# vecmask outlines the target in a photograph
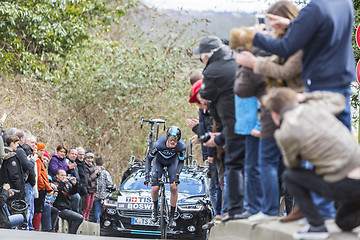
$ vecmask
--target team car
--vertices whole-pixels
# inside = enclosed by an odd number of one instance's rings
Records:
[[[122,183],[117,191],[110,194],[104,201],[104,209],[102,213],[100,223],[102,236],[130,236],[134,237],[138,236],[145,237],[143,236],[158,238],[161,234],[158,221],[154,223],[151,219],[151,215],[153,204],[151,197],[151,187],[144,185],[145,170],[141,169],[132,174]],[[208,236],[208,230],[203,230],[202,225],[206,224],[213,216],[212,210],[208,194],[208,183],[204,169],[201,167],[192,168],[186,166],[180,175],[180,183],[178,186],[178,201],[175,216],[175,220],[176,226],[168,229],[168,238],[193,239],[202,239],[206,240]],[[170,196],[169,184],[166,184],[166,196],[169,202]]]

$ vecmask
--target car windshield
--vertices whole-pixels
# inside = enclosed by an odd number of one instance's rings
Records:
[[[205,184],[200,179],[187,177],[181,177],[180,175],[180,183],[178,186],[178,192],[193,195],[200,195],[205,194]],[[145,186],[144,183],[144,177],[136,174],[133,175],[128,177],[124,183],[120,185],[120,190],[146,190],[150,191],[150,186]],[[170,185],[166,183],[165,187],[167,191],[170,191]]]

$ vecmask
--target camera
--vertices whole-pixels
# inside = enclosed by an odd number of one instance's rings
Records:
[[[259,24],[266,24],[265,15],[261,14],[256,14],[257,22]]]
[[[208,133],[203,134],[205,135],[199,136],[198,141],[202,143],[206,143],[211,137],[209,133],[207,132]]]

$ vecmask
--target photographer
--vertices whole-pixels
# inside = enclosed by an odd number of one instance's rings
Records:
[[[60,217],[68,221],[69,227],[69,233],[75,235],[80,225],[83,221],[84,217],[80,214],[71,210],[70,196],[78,192],[78,185],[77,181],[75,177],[67,177],[65,170],[58,170],[56,177],[57,181],[54,183],[57,187],[58,191],[58,195],[55,201],[54,206],[60,211],[59,214]]]
[[[205,144],[210,138],[210,134],[213,130],[212,124],[215,124],[214,118],[210,114],[205,104],[203,104],[207,102],[203,99],[202,99],[199,93],[203,80],[201,79],[195,82],[192,87],[189,102],[197,104],[199,108],[199,119],[187,119],[186,121],[189,127],[191,127],[193,132],[197,134],[192,137],[192,143],[201,143],[203,157],[203,161],[208,160],[209,164],[207,175],[210,181],[209,188],[210,200],[212,204],[214,211],[215,218],[203,226],[203,229],[208,229],[212,227],[217,217],[221,215],[222,192],[218,175],[217,166],[218,164],[220,169],[224,169],[221,166],[221,158],[217,158],[217,153],[216,146],[206,146]]]

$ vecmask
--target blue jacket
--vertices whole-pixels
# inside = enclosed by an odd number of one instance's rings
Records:
[[[355,60],[352,45],[352,35],[354,19],[354,13],[353,2],[350,0],[312,0],[308,5],[301,10],[297,18],[291,24],[285,37],[281,39],[275,39],[258,34],[254,36],[253,45],[270,52],[287,58],[299,50],[303,49],[303,68],[302,72],[304,84],[307,89],[311,91],[316,90],[340,88],[348,87],[352,81],[356,79]]]
[[[259,108],[258,101],[256,97],[245,98],[241,98],[236,95],[235,96],[235,112],[236,120],[235,127],[234,129],[236,134],[245,135],[251,135],[251,130],[255,129],[260,131],[260,122],[258,118],[258,112]]]

